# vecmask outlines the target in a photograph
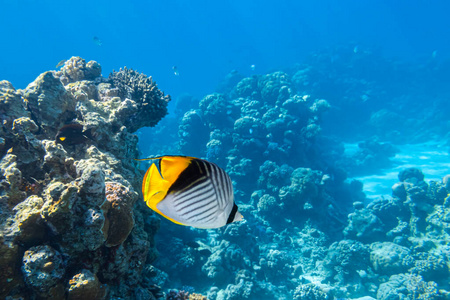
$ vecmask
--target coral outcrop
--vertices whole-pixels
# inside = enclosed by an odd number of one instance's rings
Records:
[[[167,104],[170,100],[170,96],[165,96],[163,92],[158,89],[152,78],[125,67],[117,72],[111,73],[109,77],[112,87],[117,89],[118,94],[121,98],[125,98],[116,112],[124,122],[124,124],[130,132],[134,132],[138,129],[145,126],[155,126],[161,118],[167,114]]]
[[[61,70],[45,72],[23,90],[17,90],[7,81],[0,82],[0,113],[2,117],[0,159],[0,257],[2,267],[0,297],[29,298],[75,299],[134,298],[136,289],[144,294],[152,295],[151,290],[142,285],[140,273],[146,261],[151,262],[157,256],[153,238],[158,226],[150,210],[140,210],[139,197],[141,174],[134,159],[138,158],[137,137],[131,133],[144,126],[154,126],[167,112],[167,104],[170,99],[161,92],[151,78],[127,68],[113,73],[109,79],[101,77],[101,66],[95,61],[86,62],[77,56],[66,61]],[[63,145],[55,142],[55,134],[64,124],[78,124],[92,133],[92,137],[81,143]],[[144,227],[145,222],[153,225]]]

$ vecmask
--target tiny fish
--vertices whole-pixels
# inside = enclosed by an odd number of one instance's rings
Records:
[[[102,46],[102,41],[96,36],[94,36],[93,39],[94,43],[98,46]]]
[[[69,124],[65,125],[59,129],[55,137],[56,143],[60,143],[64,146],[70,146],[79,144],[84,143],[89,140],[93,140],[92,134],[90,129],[83,131],[83,125],[74,123],[76,124]]]
[[[146,204],[153,210],[176,224],[206,229],[222,227],[232,222],[241,221],[243,217],[234,201],[233,185],[230,178],[226,172],[215,164],[199,158],[180,156],[163,156],[142,160],[154,160],[144,176],[142,190]]]
[[[61,60],[56,66],[56,68],[58,68],[64,65],[66,61],[67,60]]]
[[[254,71],[256,67],[253,63],[250,67],[251,70]]]
[[[179,72],[177,66],[173,66],[172,69],[174,73],[175,76],[179,76]]]

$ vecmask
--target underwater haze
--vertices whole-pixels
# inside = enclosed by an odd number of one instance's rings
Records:
[[[261,73],[302,62],[307,55],[314,51],[343,44],[351,44],[363,51],[366,46],[379,51],[386,57],[412,61],[422,58],[430,58],[435,51],[437,59],[448,59],[450,50],[448,39],[450,32],[449,22],[446,13],[450,8],[448,1],[434,1],[430,3],[422,1],[287,1],[274,2],[270,1],[96,1],[20,1],[2,0],[1,7],[3,12],[0,25],[3,29],[1,64],[1,75],[18,87],[23,88],[40,73],[53,67],[61,60],[76,55],[102,62],[104,75],[123,66],[127,66],[155,77],[161,87],[173,95],[188,92],[200,97],[209,92],[234,68],[246,75],[252,75],[251,65],[255,65],[255,72]],[[178,66],[180,78],[173,76],[172,66]],[[92,40],[97,36],[102,42],[101,47]]]
[[[164,1],[60,1],[0,0],[0,120],[0,299],[96,299],[323,300],[346,299],[373,300],[450,300],[450,22],[448,1],[357,1],[353,0],[209,1],[168,0]]]

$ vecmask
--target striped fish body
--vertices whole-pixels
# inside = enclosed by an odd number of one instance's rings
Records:
[[[238,211],[235,203],[231,179],[225,171],[216,165],[207,161],[193,157],[173,156],[164,156],[156,159],[147,171],[144,177],[142,188],[144,199],[149,207],[168,219],[178,224],[200,228],[218,228],[232,222],[242,220],[242,216]]]

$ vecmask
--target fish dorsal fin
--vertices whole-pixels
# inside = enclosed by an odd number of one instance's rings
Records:
[[[174,156],[165,156],[160,159],[160,169],[163,179],[169,181],[171,186],[178,178],[181,173],[188,167],[191,162],[193,158],[192,157]]]

